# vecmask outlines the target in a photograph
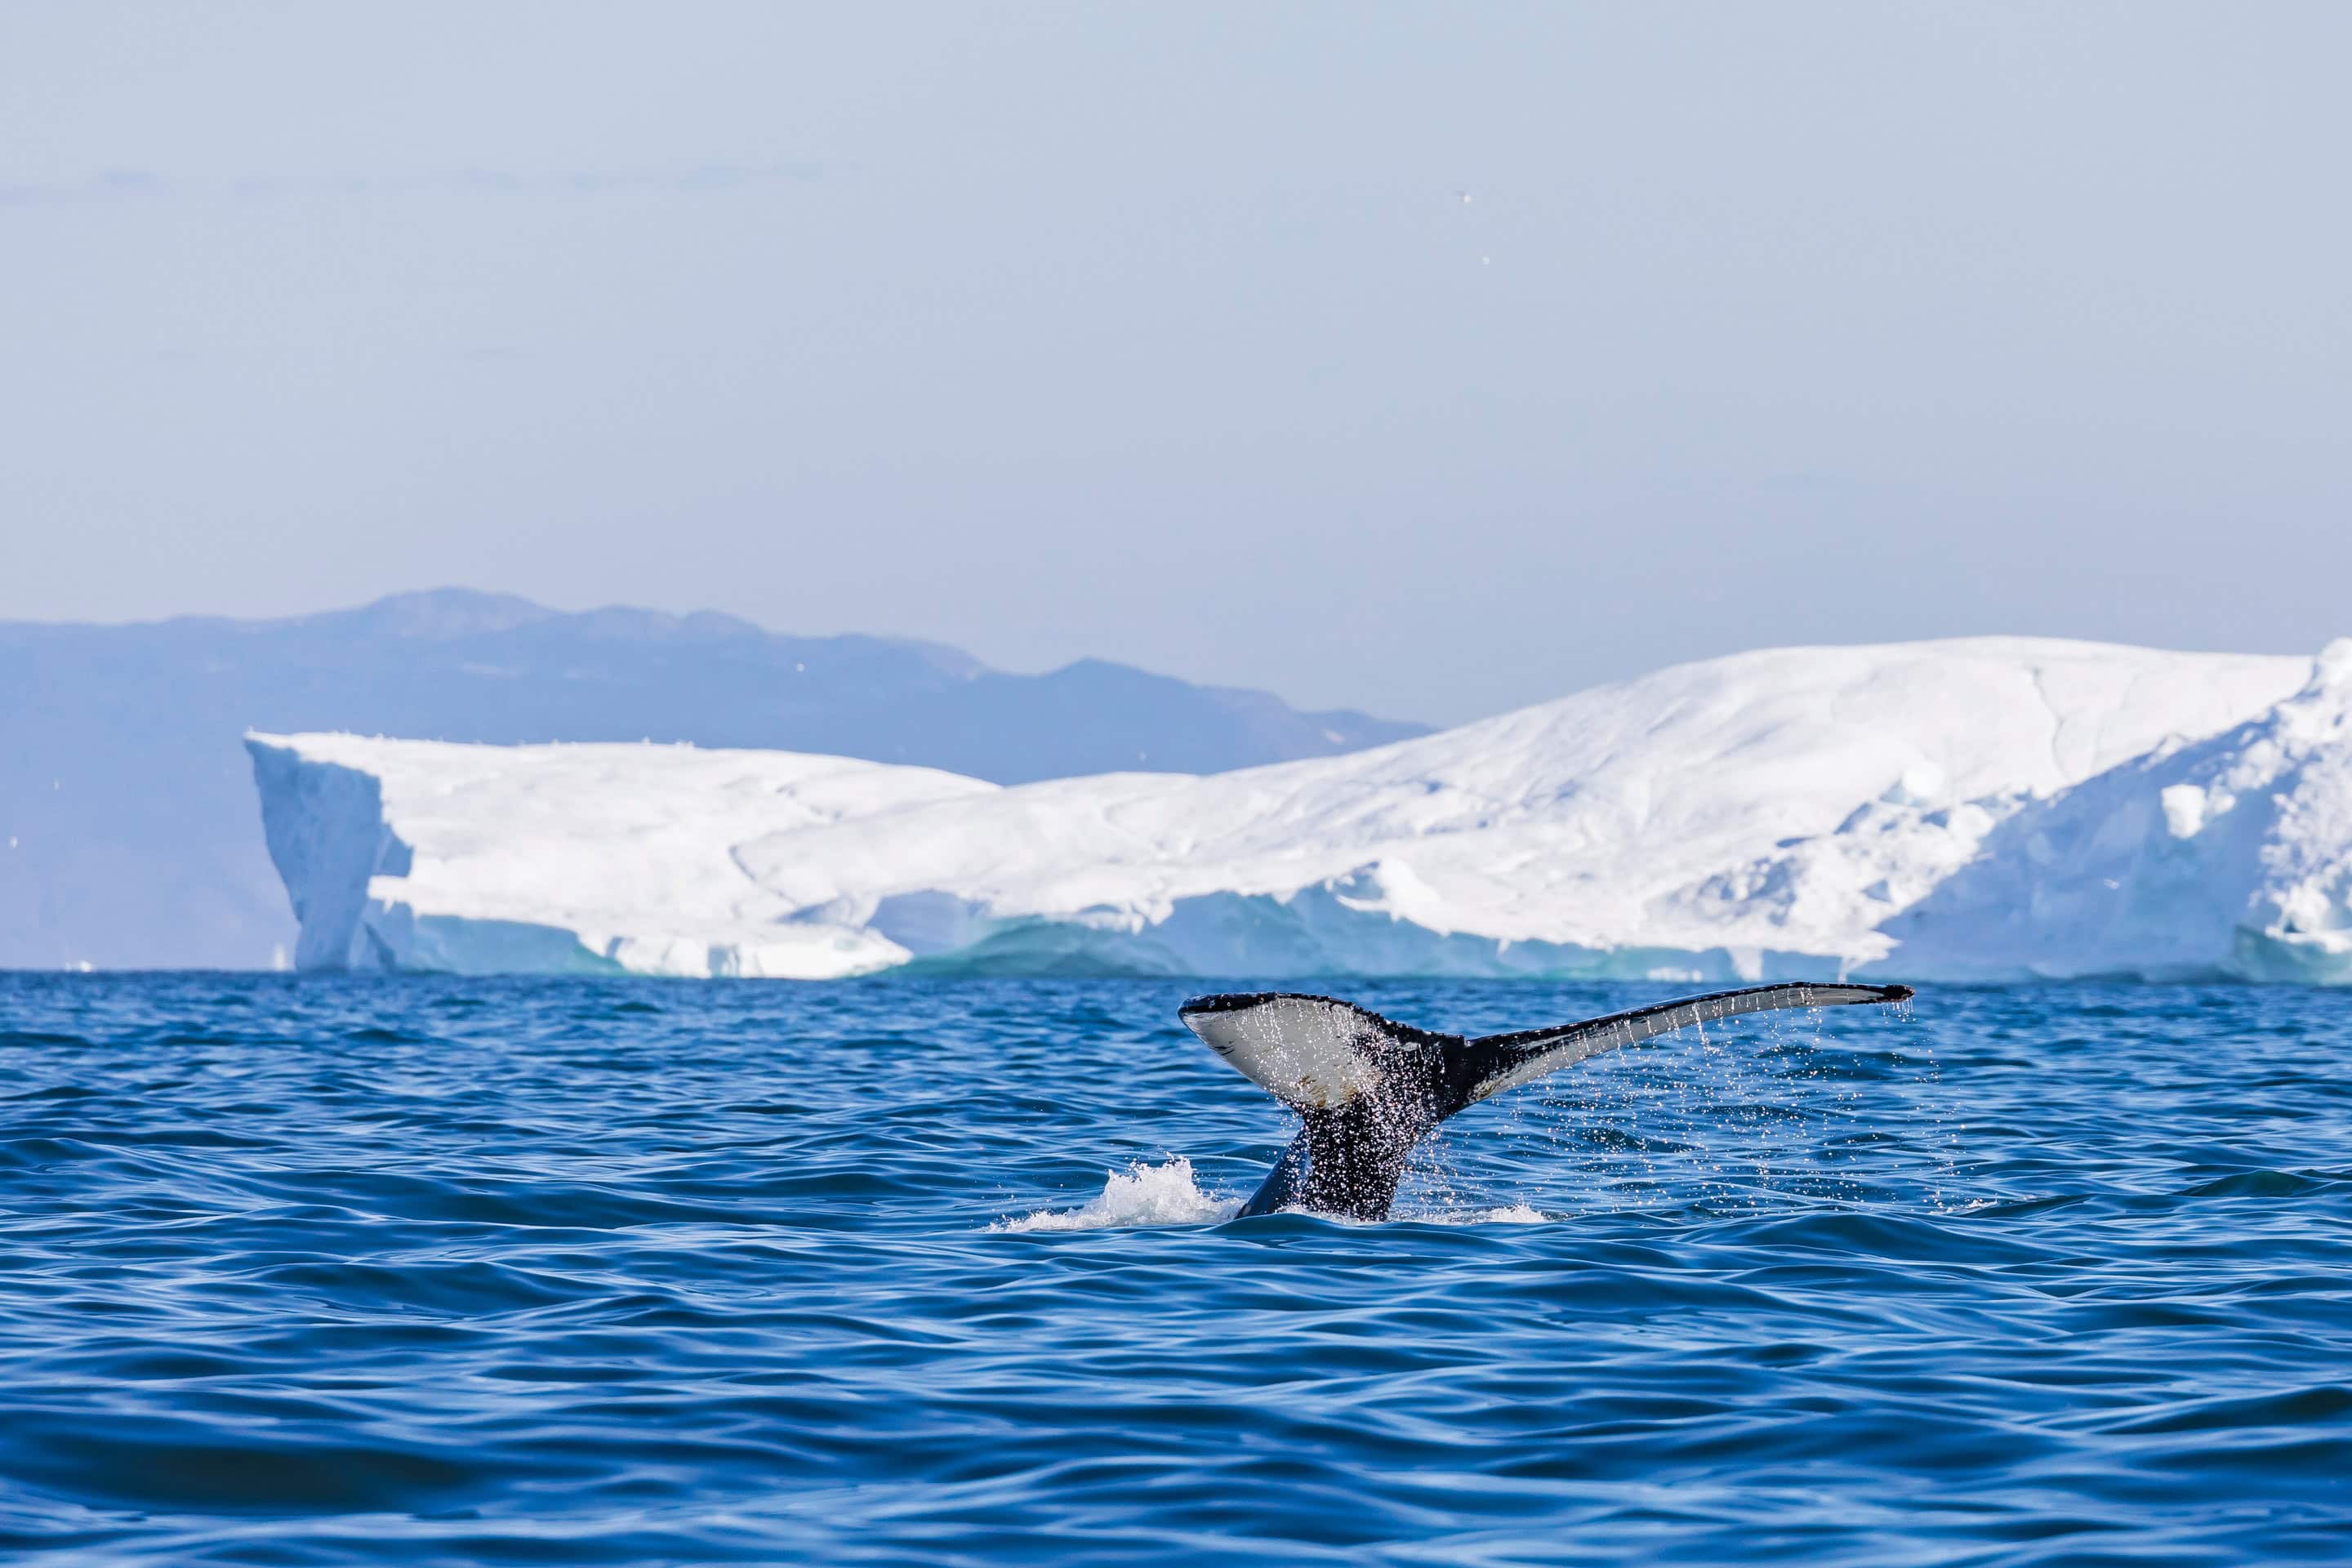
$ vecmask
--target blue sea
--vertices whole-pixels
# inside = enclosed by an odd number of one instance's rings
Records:
[[[0,975],[0,1552],[88,1563],[2252,1563],[2352,1557],[2352,998],[2290,988],[1930,989],[1907,1008],[1768,1016],[1621,1052],[1470,1110],[1427,1145],[1390,1222],[1228,1218],[1290,1134],[1285,1112],[1181,1029],[1173,981],[897,980],[818,984],[389,977]],[[1331,986],[1400,1020],[1481,1032],[1591,1016],[1695,987],[1428,982]]]

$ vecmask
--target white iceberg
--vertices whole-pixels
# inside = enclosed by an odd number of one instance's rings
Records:
[[[743,874],[734,847],[782,828],[839,822],[862,812],[887,813],[998,787],[940,771],[785,752],[604,743],[500,746],[312,735],[285,740],[249,734],[269,851],[290,895],[301,932],[294,959],[299,968],[413,968],[475,973],[612,970],[669,974],[825,978],[901,963],[909,954],[872,931],[814,919]]]
[[[1887,927],[1905,969],[1924,974],[1998,981],[2113,975],[2156,980],[2227,978],[2352,984],[2352,637],[2329,645],[2303,690],[2249,722],[2196,744],[2156,750],[2017,813],[1993,831],[1981,855]]]
[[[2017,814],[2155,752],[2180,757],[2294,697],[2314,678],[2308,658],[2175,653],[2046,639],[1991,638],[1866,647],[1778,649],[1696,663],[1375,751],[1206,776],[1114,774],[1003,788],[929,770],[783,753],[603,745],[483,747],[338,736],[250,736],[270,847],[301,920],[300,965],[824,976],[906,964],[1234,974],[1471,973],[1732,980],[1880,968],[1920,974],[1892,921],[1952,881]]]

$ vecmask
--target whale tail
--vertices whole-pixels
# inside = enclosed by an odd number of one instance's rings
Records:
[[[1179,1016],[1210,1048],[1303,1116],[1305,1126],[1241,1213],[1244,1217],[1294,1205],[1369,1220],[1386,1216],[1413,1145],[1442,1121],[1472,1104],[1614,1048],[1687,1027],[1754,1012],[1905,1001],[1914,994],[1908,987],[1800,983],[1744,988],[1678,1000],[1561,1026],[1475,1037],[1422,1030],[1334,998],[1290,993],[1252,993],[1202,996],[1183,1004]]]

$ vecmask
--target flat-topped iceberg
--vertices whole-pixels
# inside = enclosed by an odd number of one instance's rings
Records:
[[[735,849],[780,830],[839,823],[862,813],[885,814],[998,787],[940,771],[787,752],[605,743],[498,746],[318,735],[284,740],[249,735],[269,853],[285,879],[300,928],[299,968],[411,968],[477,972],[609,971],[823,978],[903,963],[907,952],[867,930],[814,918],[744,874]]]
[[[1444,973],[1736,979],[1872,970],[1923,975],[2078,973],[2075,924],[2021,938],[2005,894],[1948,905],[1999,862],[2050,840],[2012,831],[2167,758],[2186,766],[2179,786],[2255,776],[2216,752],[2264,723],[2294,730],[2298,805],[2246,853],[2305,868],[2246,878],[2217,837],[2200,898],[2250,900],[2257,883],[2304,901],[2264,926],[2259,910],[2179,922],[2160,970],[2281,973],[2241,961],[2241,929],[2268,931],[2296,952],[2333,951],[2303,939],[2332,864],[2340,913],[2344,839],[2313,825],[2346,810],[2344,744],[2283,715],[2332,689],[2333,660],[2185,654],[2043,639],[1994,638],[1868,647],[1780,649],[1696,663],[1379,750],[1212,775],[1111,774],[1005,788],[931,770],[786,753],[620,745],[486,747],[327,735],[250,736],[269,844],[300,917],[302,965],[830,976],[903,965],[1275,975]],[[2113,971],[2112,944],[2079,955]]]

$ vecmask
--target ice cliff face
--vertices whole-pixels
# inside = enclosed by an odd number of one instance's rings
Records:
[[[1901,963],[1920,972],[1992,980],[2110,974],[2156,979],[2227,975],[2246,980],[2352,984],[2352,637],[2330,644],[2304,690],[2248,722],[2191,746],[2159,748],[2015,814],[1990,835],[1983,854],[1887,927]]]
[[[2171,923],[2160,969],[2324,975],[2343,921],[2347,792],[2340,646],[2324,662],[2179,654],[2032,638],[1769,651],[1678,668],[1450,731],[1359,753],[1206,776],[1112,774],[1002,788],[939,772],[785,753],[601,745],[491,748],[335,736],[250,737],[271,849],[303,921],[302,963],[462,969],[607,968],[664,973],[837,975],[900,964],[1207,973],[1484,973],[1736,979],[1868,968],[1907,973],[2075,973],[2083,922],[2017,926],[2012,891],[1985,879],[2020,855],[2070,889],[2073,847],[2106,841],[2100,799],[2137,790],[2181,820],[2195,790],[2201,822],[2237,818],[2186,875],[2205,898],[2252,858],[2242,919]],[[2074,895],[2036,883],[2041,908]],[[2178,899],[2155,889],[2149,920]],[[2120,942],[2158,951],[2136,926]]]

